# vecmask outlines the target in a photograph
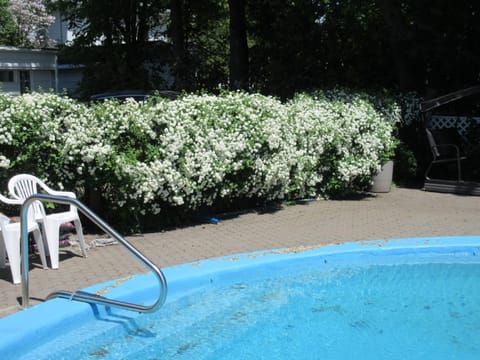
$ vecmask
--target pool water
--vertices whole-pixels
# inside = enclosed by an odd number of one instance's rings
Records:
[[[22,358],[31,359],[308,359],[480,359],[480,264],[476,256],[464,257],[441,255],[435,258],[430,255],[421,260],[418,256],[413,260],[384,257],[380,264],[362,260],[331,263],[312,259],[308,262],[275,265],[211,279],[209,285],[169,301],[155,314],[139,315],[113,310],[110,317],[88,323],[37,346]]]

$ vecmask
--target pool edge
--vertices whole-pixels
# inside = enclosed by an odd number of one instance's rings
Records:
[[[166,301],[181,295],[195,284],[196,288],[210,282],[213,274],[239,271],[248,267],[278,263],[287,260],[323,256],[327,257],[340,254],[345,256],[372,255],[430,252],[448,252],[455,248],[478,253],[480,249],[480,236],[450,236],[444,237],[403,238],[373,240],[318,246],[301,246],[297,247],[265,250],[230,255],[213,258],[177,265],[163,269],[168,281],[169,289],[173,289]],[[100,306],[95,309],[90,305],[62,299],[54,299],[0,319],[0,349],[6,358],[15,351],[18,345],[27,341],[32,344],[38,343],[44,335],[62,326],[70,327],[74,319],[92,319],[106,316],[104,308]],[[114,280],[92,286],[82,290],[93,292],[105,290],[109,297],[127,299],[135,298],[135,294],[147,292],[157,285],[152,274],[136,274],[117,286],[111,286],[119,281]],[[48,315],[48,321],[44,320]]]

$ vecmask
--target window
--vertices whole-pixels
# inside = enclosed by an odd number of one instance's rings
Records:
[[[14,80],[14,75],[13,71],[4,70],[0,70],[0,82],[13,82]]]

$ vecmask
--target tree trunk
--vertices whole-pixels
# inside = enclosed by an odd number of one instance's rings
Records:
[[[175,67],[175,81],[180,88],[182,83],[185,76],[185,37],[183,15],[183,0],[171,0],[170,4],[171,16],[171,35],[173,48],[173,52]]]
[[[230,61],[229,66],[230,70],[230,74],[229,78],[230,82],[230,88],[235,90],[248,88],[248,50],[246,29],[245,6],[245,0],[229,0],[230,26]]]
[[[387,32],[388,33],[387,37],[389,41],[392,52],[394,64],[397,75],[398,84],[400,89],[406,91],[414,89],[415,83],[408,62],[408,58],[407,51],[409,50],[408,37],[407,39],[408,30],[402,21],[406,20],[401,11],[401,4],[399,0],[385,0],[380,1]]]

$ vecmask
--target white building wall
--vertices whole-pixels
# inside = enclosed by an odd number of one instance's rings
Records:
[[[27,70],[32,70],[36,69],[41,70],[47,70],[45,69],[54,70],[56,67],[56,51],[52,50],[29,49],[10,47],[4,47],[0,46],[0,69]]]
[[[20,94],[22,87],[20,83],[20,72],[27,72],[29,76],[30,82],[28,88],[33,91],[56,89],[57,59],[57,51],[53,50],[28,49],[12,47],[6,47],[0,46],[0,71],[14,72],[13,82],[7,81],[3,81],[0,91],[15,94]]]
[[[55,77],[53,71],[45,70],[40,71],[31,71],[30,75],[31,83],[31,90],[38,92],[48,92],[55,89]]]
[[[13,71],[13,82],[8,81],[6,82],[0,82],[0,91],[12,94],[19,94],[20,92],[19,75],[18,71]]]
[[[67,22],[62,20],[61,14],[58,12],[54,12],[55,20],[53,24],[51,24],[48,30],[48,34],[49,38],[53,40],[56,45],[67,44],[73,40],[73,31],[69,30]]]
[[[83,70],[81,67],[77,67],[61,65],[60,64],[58,72],[58,91],[62,93],[66,91],[68,95],[74,97],[78,96],[78,92],[77,94],[79,84],[82,79],[83,75]]]
[[[55,90],[55,76],[53,71],[49,70],[28,70],[30,77],[30,86],[28,90],[38,92],[47,92]],[[14,82],[0,82],[0,91],[14,95],[20,95],[21,91],[20,80],[20,71],[13,70],[14,76]]]

